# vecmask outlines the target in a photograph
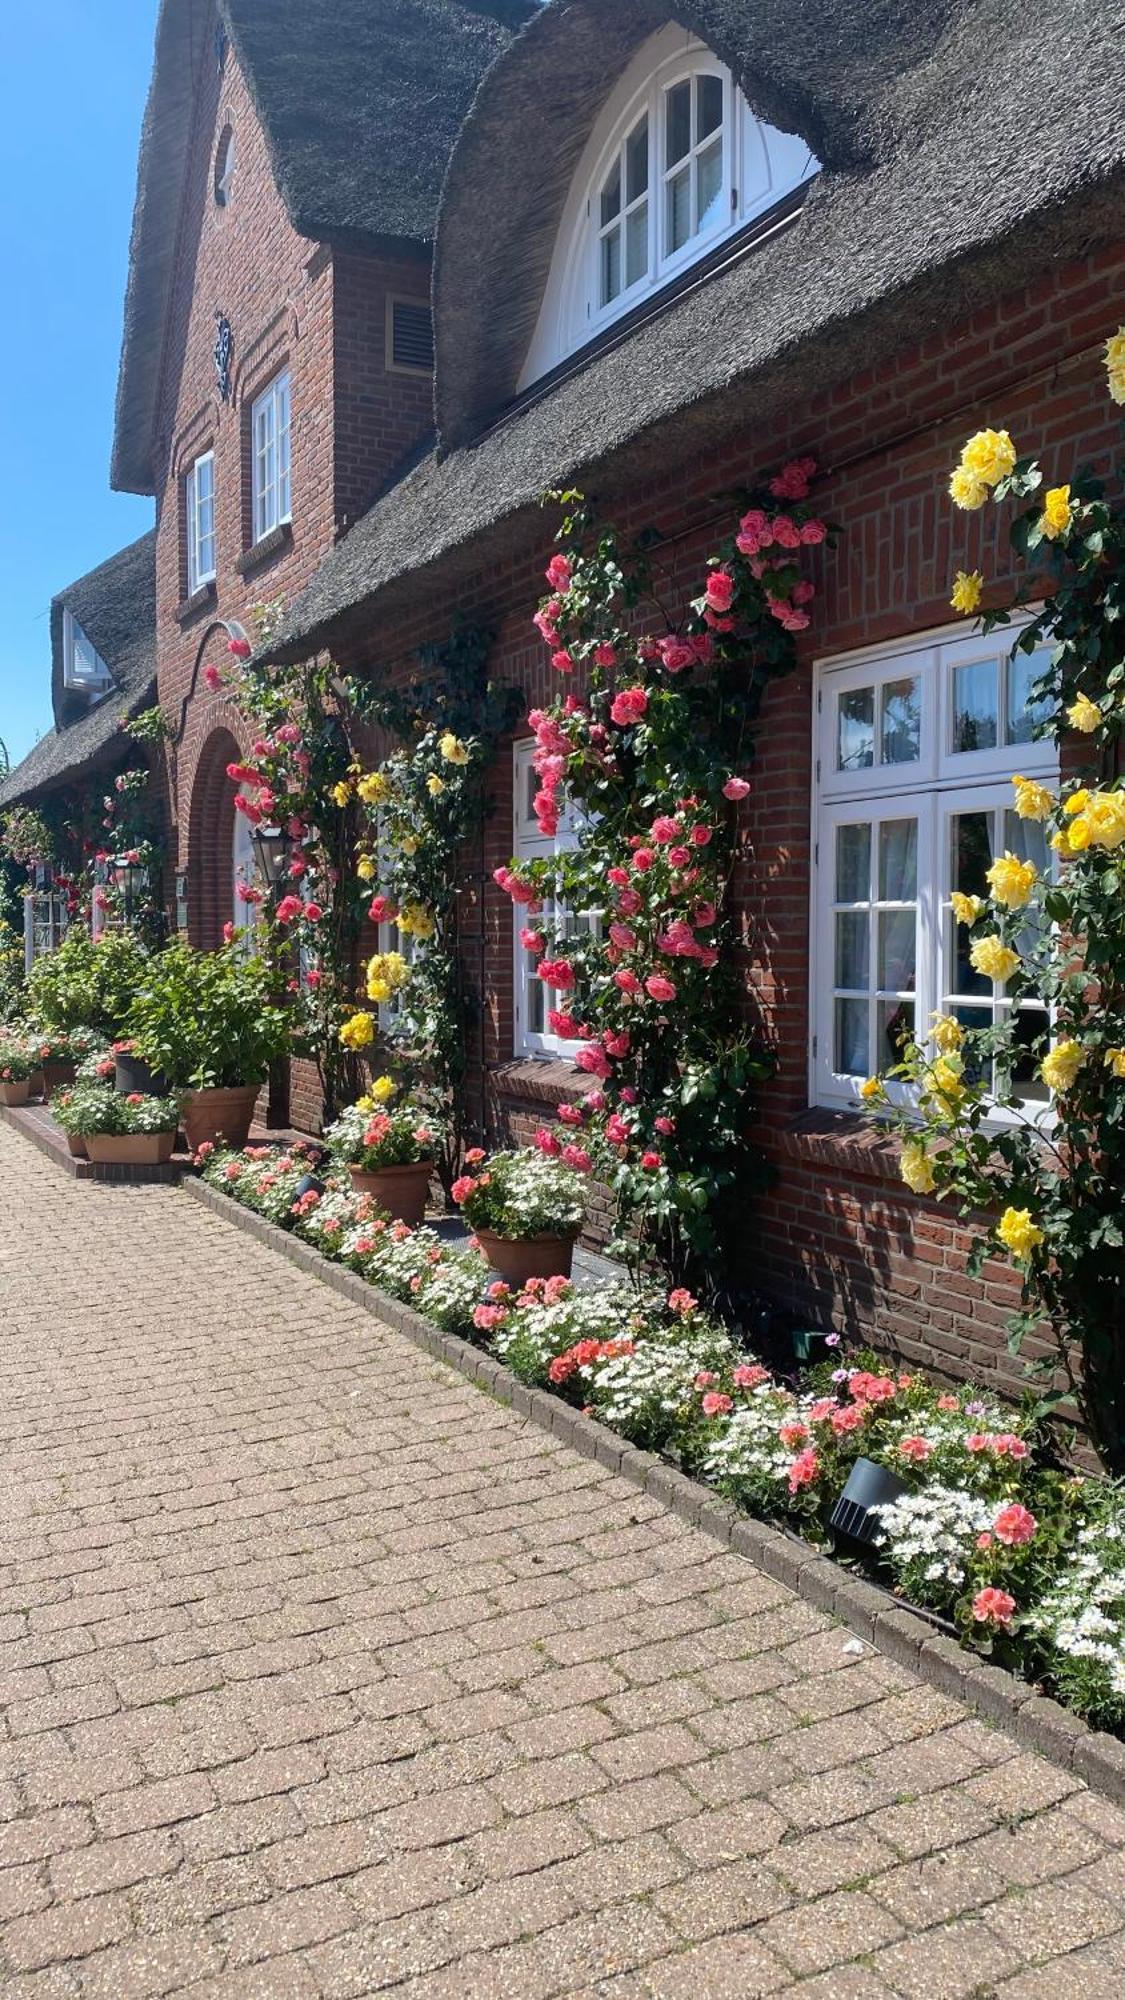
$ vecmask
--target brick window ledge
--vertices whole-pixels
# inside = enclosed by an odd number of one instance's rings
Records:
[[[213,609],[217,600],[217,589],[215,580],[211,579],[181,601],[177,607],[175,615],[177,622],[183,625],[191,621],[203,611]]]
[[[490,1072],[491,1083],[497,1095],[503,1100],[536,1103],[557,1107],[560,1103],[579,1100],[593,1085],[593,1080],[575,1071],[571,1062],[551,1059],[520,1058],[493,1067]]]
[[[292,525],[288,521],[280,524],[258,540],[236,560],[235,567],[238,573],[244,577],[264,565],[279,553],[291,547],[293,539]]]
[[[829,1175],[858,1175],[868,1179],[893,1181],[904,1195],[899,1168],[901,1144],[896,1135],[858,1114],[813,1107],[795,1117],[774,1139],[784,1155],[821,1166]]]

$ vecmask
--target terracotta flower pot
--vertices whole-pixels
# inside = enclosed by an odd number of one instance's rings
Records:
[[[88,1156],[85,1139],[79,1135],[71,1133],[65,1134],[68,1150],[72,1157],[85,1160]]]
[[[68,1060],[45,1060],[42,1064],[42,1072],[47,1096],[57,1090],[73,1084],[76,1078],[76,1064]]]
[[[415,1228],[423,1222],[434,1164],[431,1159],[412,1164],[375,1171],[366,1171],[353,1165],[348,1168],[354,1190],[361,1194],[367,1194],[392,1218]]]
[[[151,1165],[165,1163],[171,1158],[174,1146],[175,1132],[164,1133],[111,1135],[105,1134],[89,1134],[85,1140],[87,1156],[93,1164],[118,1164]]]
[[[47,1094],[47,1087],[43,1068],[39,1068],[34,1072],[29,1080],[29,1089],[31,1097],[39,1099],[45,1098]]]
[[[261,1085],[251,1084],[227,1088],[202,1089],[184,1093],[181,1102],[181,1114],[189,1148],[193,1154],[204,1141],[225,1145],[237,1151],[246,1145]]]
[[[529,1278],[560,1276],[569,1278],[571,1274],[575,1236],[541,1235],[523,1239],[508,1239],[479,1228],[475,1233],[489,1263],[505,1281],[515,1288],[522,1288]]]
[[[28,1104],[31,1093],[31,1079],[25,1079],[18,1081],[0,1082],[0,1104],[10,1107],[18,1107]]]

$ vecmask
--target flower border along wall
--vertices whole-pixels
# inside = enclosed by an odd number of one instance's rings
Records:
[[[623,1283],[578,1290],[562,1277],[532,1279],[518,1290],[496,1278],[474,1243],[453,1249],[433,1230],[390,1221],[369,1198],[330,1177],[310,1186],[311,1148],[303,1144],[226,1153],[204,1148],[203,1179],[213,1191],[288,1233],[372,1287],[375,1309],[380,1295],[408,1305],[432,1326],[482,1345],[522,1383],[551,1391],[631,1444],[663,1455],[747,1514],[789,1525],[816,1547],[828,1547],[830,1521],[856,1464],[866,1460],[894,1475],[897,1497],[881,1509],[876,1547],[847,1546],[848,1558],[884,1580],[903,1601],[944,1617],[970,1651],[1040,1681],[1083,1718],[1125,1735],[1125,1493],[1104,1478],[1079,1476],[1060,1466],[1030,1406],[1015,1412],[967,1387],[950,1391],[917,1375],[890,1371],[872,1354],[837,1355],[796,1383],[777,1378],[682,1286],[663,1291]]]
[[[957,1197],[963,1216],[994,1218],[973,1247],[971,1273],[989,1254],[1010,1257],[1022,1276],[1024,1309],[1012,1324],[1011,1347],[1045,1327],[1054,1341],[1040,1372],[1056,1379],[1047,1399],[1076,1399],[1102,1459],[1115,1474],[1125,1472],[1125,790],[1119,769],[1125,720],[1125,511],[1104,482],[1085,472],[1044,491],[1040,466],[1018,454],[1006,430],[985,430],[970,438],[949,483],[954,504],[972,512],[989,500],[1031,502],[1012,524],[1009,538],[1028,580],[1013,602],[982,613],[985,630],[1009,623],[1013,612],[1039,605],[1014,642],[1025,654],[1047,649],[1050,663],[1032,688],[1037,731],[1058,743],[1064,776],[1058,792],[1015,771],[1011,777],[1013,814],[1044,829],[1055,863],[1046,873],[1009,851],[997,856],[975,887],[953,894],[953,918],[967,930],[970,967],[996,1006],[995,1024],[974,1031],[955,1013],[935,1016],[924,1038],[908,1045],[887,1079],[904,1090],[908,1105],[890,1111],[884,1078],[869,1078],[863,1094],[902,1134],[902,1176],[917,1193]],[[1124,327],[1105,346],[1110,395],[1125,404]],[[987,589],[982,574],[960,572],[953,589],[956,608],[977,611]]]

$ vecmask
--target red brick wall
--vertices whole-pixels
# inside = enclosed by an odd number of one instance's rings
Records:
[[[1125,247],[1048,272],[1025,291],[811,401],[766,434],[733,436],[724,458],[668,466],[658,487],[630,488],[627,460],[602,483],[602,506],[626,533],[657,526],[682,596],[697,589],[704,561],[733,518],[713,497],[799,450],[815,453],[824,471],[817,503],[843,530],[836,551],[814,551],[815,613],[796,674],[773,690],[764,705],[737,878],[747,1013],[777,1053],[778,1075],[763,1093],[759,1134],[777,1170],[776,1184],[749,1216],[742,1260],[749,1279],[815,1322],[834,1320],[907,1356],[1018,1388],[1021,1371],[1005,1352],[1005,1323],[1015,1295],[1010,1271],[989,1265],[983,1286],[963,1276],[967,1234],[942,1208],[907,1195],[881,1148],[857,1137],[858,1120],[808,1113],[810,809],[813,661],[824,656],[953,622],[947,599],[954,569],[980,567],[1000,598],[1013,580],[1005,555],[1003,510],[957,514],[944,495],[948,473],[966,433],[987,423],[1009,427],[1021,452],[1040,452],[1051,475],[1065,478],[1079,461],[1110,471],[1121,428],[1105,390],[1098,346],[1118,322]],[[497,631],[493,677],[522,687],[531,706],[549,694],[545,651],[529,626],[547,550],[547,522],[542,543],[494,577],[485,561],[480,582],[449,603],[427,578],[420,580],[418,620],[375,629],[354,664],[381,660],[383,673],[404,673],[413,647],[445,635],[454,610]],[[538,1121],[552,1084],[547,1071],[532,1096],[523,1070],[507,1078],[496,1069],[512,1058],[512,922],[509,901],[487,884],[482,915],[488,976],[483,997],[488,1114],[495,1127],[524,1138]],[[511,842],[510,754],[494,772],[484,868],[509,858]]]

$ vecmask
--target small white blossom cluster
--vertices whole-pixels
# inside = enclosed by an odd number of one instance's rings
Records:
[[[734,1409],[725,1432],[713,1442],[703,1463],[704,1476],[726,1491],[733,1492],[743,1486],[786,1481],[794,1458],[793,1447],[782,1443],[779,1434],[781,1424],[801,1419],[802,1411],[795,1398],[771,1384],[763,1383]]]
[[[520,1240],[539,1235],[568,1235],[580,1229],[586,1210],[587,1188],[583,1175],[564,1163],[531,1149],[492,1155],[476,1179],[468,1176],[454,1184],[454,1196],[460,1201],[473,1228],[485,1228],[507,1238]]]
[[[636,1291],[626,1286],[615,1286],[593,1293],[580,1293],[568,1288],[562,1296],[525,1303],[495,1328],[490,1346],[499,1359],[506,1360],[518,1349],[519,1372],[526,1379],[545,1379],[550,1362],[584,1340],[603,1342],[633,1337],[645,1322]]]
[[[1047,1591],[1028,1626],[1067,1660],[1088,1662],[1097,1669],[1109,1696],[1125,1699],[1125,1524],[1111,1519],[1092,1522],[1079,1531],[1077,1543],[1052,1588]]]
[[[589,1401],[598,1416],[628,1438],[636,1440],[665,1436],[695,1399],[697,1377],[732,1364],[733,1344],[705,1320],[677,1341],[658,1334],[638,1341],[634,1353],[595,1362],[587,1372]]]
[[[880,1544],[892,1568],[905,1577],[909,1572],[916,1582],[957,1586],[964,1582],[977,1536],[991,1529],[996,1505],[964,1489],[934,1484],[872,1509],[879,1517],[882,1529]]]

